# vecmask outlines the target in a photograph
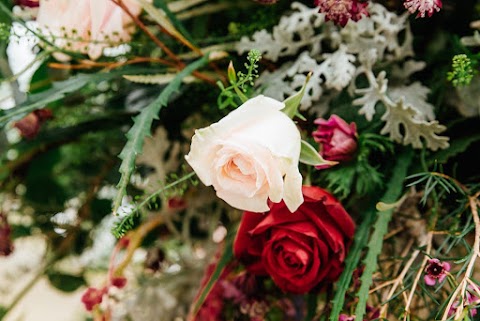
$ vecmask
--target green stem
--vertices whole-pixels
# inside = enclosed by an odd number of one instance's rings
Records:
[[[361,279],[361,287],[357,293],[358,301],[355,312],[355,320],[363,320],[365,315],[368,296],[370,287],[373,281],[373,274],[376,270],[378,257],[381,252],[383,243],[383,239],[388,230],[388,226],[393,214],[393,208],[378,213],[373,232],[368,244],[368,251],[364,261],[365,267]],[[402,191],[404,186],[404,181],[413,156],[413,149],[408,149],[399,155],[399,156],[386,192],[382,199],[383,203],[391,203],[400,197]]]

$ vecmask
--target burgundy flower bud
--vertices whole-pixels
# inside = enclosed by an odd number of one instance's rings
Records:
[[[169,199],[168,200],[168,208],[174,210],[182,210],[186,208],[187,206],[187,202],[181,197],[176,196]]]
[[[446,278],[447,274],[450,270],[450,264],[447,262],[442,262],[439,260],[435,258],[436,259],[432,259],[428,260],[428,263],[425,269],[425,275],[424,279],[426,284],[430,286],[434,286],[437,282],[437,280],[440,284]]]
[[[17,5],[23,6],[26,7],[39,7],[39,0],[16,0],[15,3]]]
[[[111,285],[113,286],[121,289],[121,288],[125,287],[126,283],[127,283],[127,279],[124,277],[113,277],[111,280]]]
[[[11,229],[7,221],[6,216],[2,213],[0,213],[0,256],[7,256],[11,254],[13,250],[13,245],[11,239]]]
[[[85,292],[82,297],[81,300],[84,304],[87,311],[92,311],[95,306],[101,303],[103,299],[103,295],[107,293],[107,288],[98,289],[93,287],[89,287]]]
[[[368,16],[369,14],[366,8],[368,5],[368,1],[350,0],[315,0],[315,5],[319,7],[319,12],[324,13],[326,21],[332,20],[334,23],[343,27],[347,24],[349,20],[357,21],[361,19],[363,15]]]
[[[324,159],[331,161],[348,161],[352,159],[357,147],[357,138],[356,123],[347,124],[343,119],[335,115],[333,115],[327,120],[319,118],[314,123],[319,127],[313,134],[314,140],[321,145],[321,149],[320,153]],[[328,167],[328,165],[316,167],[320,169]]]
[[[52,118],[52,112],[48,109],[41,109],[33,112],[29,114],[14,124],[14,126],[19,130],[22,137],[29,139],[33,139],[38,133],[42,124],[47,120]]]

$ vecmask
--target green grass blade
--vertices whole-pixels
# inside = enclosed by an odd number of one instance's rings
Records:
[[[364,262],[365,268],[361,277],[361,286],[357,294],[359,300],[355,312],[356,320],[363,320],[366,310],[366,306],[373,275],[377,267],[377,259],[382,250],[383,240],[388,231],[388,224],[392,217],[393,209],[389,209],[378,213],[373,232],[368,244],[368,251]],[[408,149],[399,155],[396,166],[393,171],[393,175],[387,187],[387,191],[381,201],[387,203],[392,203],[400,197],[404,186],[404,181],[407,174],[407,171],[412,159],[413,153],[413,149]]]

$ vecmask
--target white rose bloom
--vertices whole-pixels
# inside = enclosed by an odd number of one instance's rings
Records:
[[[203,183],[208,186],[213,185],[219,197],[235,208],[253,212],[265,212],[269,210],[268,200],[277,203],[283,199],[289,210],[293,212],[303,203],[302,188],[302,179],[298,166],[301,144],[301,137],[299,131],[293,121],[280,110],[284,108],[284,103],[264,96],[259,96],[249,100],[218,122],[210,126],[196,131],[192,139],[191,149],[186,159]]]

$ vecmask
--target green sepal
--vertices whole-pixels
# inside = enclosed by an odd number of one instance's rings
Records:
[[[314,166],[327,165],[332,166],[338,164],[338,162],[334,161],[330,161],[323,159],[317,150],[307,142],[303,140],[301,140],[301,144],[300,161],[301,162],[308,165]]]
[[[237,81],[237,77],[235,69],[231,60],[228,67],[228,77],[230,84],[235,85]]]
[[[310,72],[307,76],[304,84],[300,90],[300,91],[293,95],[287,98],[284,102],[285,106],[282,110],[286,115],[293,119],[296,115],[298,117],[299,113],[298,112],[298,108],[303,97],[306,89],[306,87],[311,77],[312,73]]]

